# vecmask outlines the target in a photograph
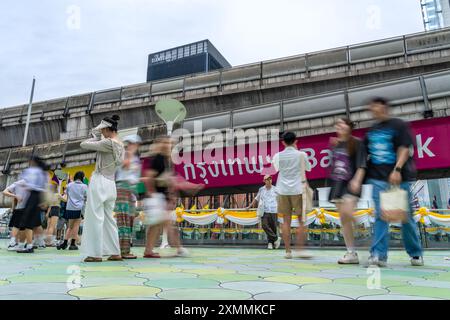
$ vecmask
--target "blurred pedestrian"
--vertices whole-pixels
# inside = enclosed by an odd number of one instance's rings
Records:
[[[142,142],[141,138],[137,135],[132,135],[124,138],[124,143],[126,144],[125,153],[125,157],[121,167],[117,170],[116,179],[117,197],[115,207],[115,213],[118,227],[121,255],[123,259],[136,259],[137,257],[130,252],[133,230],[133,220],[136,213],[137,190],[137,186],[140,181],[141,173],[141,162],[138,153],[139,146]]]
[[[44,193],[47,188],[48,178],[48,173],[46,172],[49,168],[39,157],[33,156],[29,162],[29,168],[25,169],[21,176],[25,183],[25,186],[29,194],[19,225],[19,229],[25,229],[26,244],[24,248],[18,251],[20,253],[34,253],[33,244],[33,231],[36,230],[42,229],[41,208],[44,202]],[[39,243],[41,235],[38,235],[39,239],[37,239]]]
[[[357,201],[360,195],[362,185],[364,178],[367,159],[366,150],[362,141],[352,135],[353,123],[347,118],[341,118],[336,121],[335,128],[337,135],[337,139],[332,149],[332,161],[330,178],[331,182],[330,202],[335,203],[340,216],[343,234],[347,250],[347,252],[344,257],[338,260],[338,264],[359,264],[359,258],[355,248],[355,243],[353,229],[353,213],[355,212]]]
[[[410,188],[411,184],[416,178],[416,170],[411,152],[414,142],[409,126],[402,120],[389,117],[389,102],[382,98],[375,98],[370,102],[369,109],[376,122],[367,133],[364,141],[368,152],[368,165],[366,174],[368,181],[373,187],[373,199],[375,203],[375,213],[376,217],[372,247],[370,251],[369,265],[374,265],[380,267],[386,267],[388,259],[389,235],[389,223],[382,219],[382,213],[380,203],[380,193],[384,192],[395,186],[399,187],[407,192],[409,197],[408,221],[402,223],[402,236],[406,250],[410,257],[412,266],[423,266],[423,253],[417,226],[413,218],[411,205],[412,199]]]
[[[153,217],[151,211],[146,213],[150,219],[147,219],[147,240],[144,254],[144,258],[161,258],[160,254],[153,251],[157,240],[160,236],[163,228],[167,230],[170,244],[171,241],[176,249],[176,256],[184,256],[188,255],[188,251],[182,247],[180,238],[177,230],[173,227],[171,219],[170,212],[175,209],[176,204],[175,183],[176,179],[171,164],[171,160],[172,142],[170,137],[163,136],[156,139],[152,147],[153,153],[149,162],[149,168],[144,168],[145,173],[143,179],[146,185],[148,199],[152,199],[156,202],[160,203],[160,209],[157,217],[155,212]]]

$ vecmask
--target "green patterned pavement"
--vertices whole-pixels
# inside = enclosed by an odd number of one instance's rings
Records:
[[[201,300],[244,300],[248,299],[263,300],[337,300],[358,299],[363,300],[450,299],[450,261],[444,259],[450,255],[450,251],[428,251],[425,256],[426,266],[422,268],[411,267],[407,255],[402,251],[392,251],[390,255],[389,267],[380,271],[379,283],[373,281],[374,276],[361,266],[339,266],[335,262],[342,252],[338,251],[313,250],[314,259],[306,261],[298,260],[285,260],[283,251],[271,251],[254,249],[190,248],[191,255],[187,258],[167,258],[155,260],[147,260],[141,259],[122,262],[105,262],[98,264],[84,264],[76,252],[60,251],[50,248],[28,255],[7,252],[3,241],[0,252],[0,299],[45,300],[139,299],[152,300],[164,299]],[[143,248],[135,248],[133,252],[142,256]],[[365,251],[359,254],[364,262],[368,255]]]

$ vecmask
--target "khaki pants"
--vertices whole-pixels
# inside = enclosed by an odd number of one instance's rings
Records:
[[[290,215],[288,214],[295,215],[301,217],[303,213],[302,210],[303,206],[302,201],[302,195],[277,195],[278,212],[284,215]]]

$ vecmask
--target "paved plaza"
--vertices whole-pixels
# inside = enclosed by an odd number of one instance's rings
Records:
[[[295,260],[284,260],[282,251],[269,251],[261,249],[203,248],[190,248],[191,256],[187,258],[169,258],[157,260],[147,260],[141,259],[123,262],[105,262],[98,264],[89,264],[81,263],[78,253],[48,248],[31,255],[21,254],[5,251],[5,241],[0,252],[0,299],[45,300],[127,299],[208,300],[303,300],[358,299],[362,300],[433,299],[450,299],[450,262],[445,258],[450,256],[450,251],[427,251],[425,258],[427,267],[415,268],[410,266],[408,256],[402,251],[391,251],[389,268],[381,270],[380,287],[376,288],[376,270],[370,274],[361,266],[339,266],[334,262],[343,252],[332,250],[312,250],[315,258],[309,261]],[[135,248],[134,252],[142,256],[143,248]],[[361,256],[365,262],[368,254],[362,251]]]

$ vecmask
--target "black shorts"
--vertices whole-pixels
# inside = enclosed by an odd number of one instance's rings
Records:
[[[59,207],[53,206],[55,207],[51,207],[50,210],[49,214],[49,218],[55,217],[59,217],[60,215],[60,207]]]
[[[64,218],[68,220],[72,220],[81,219],[81,210],[66,210]]]
[[[15,209],[12,214],[12,216],[9,223],[9,228],[20,228],[20,222],[22,218],[24,209]]]
[[[356,194],[347,189],[349,188],[348,187],[349,181],[338,181],[332,180],[331,185],[331,189],[329,197],[329,201],[333,203],[339,202],[342,201],[345,196],[349,196],[358,197],[360,196],[360,194]]]
[[[41,210],[39,206],[41,203],[41,192],[35,191],[31,191],[28,198],[25,208],[22,215],[22,219],[20,220],[19,227],[21,229],[33,229],[42,226],[41,214]]]

